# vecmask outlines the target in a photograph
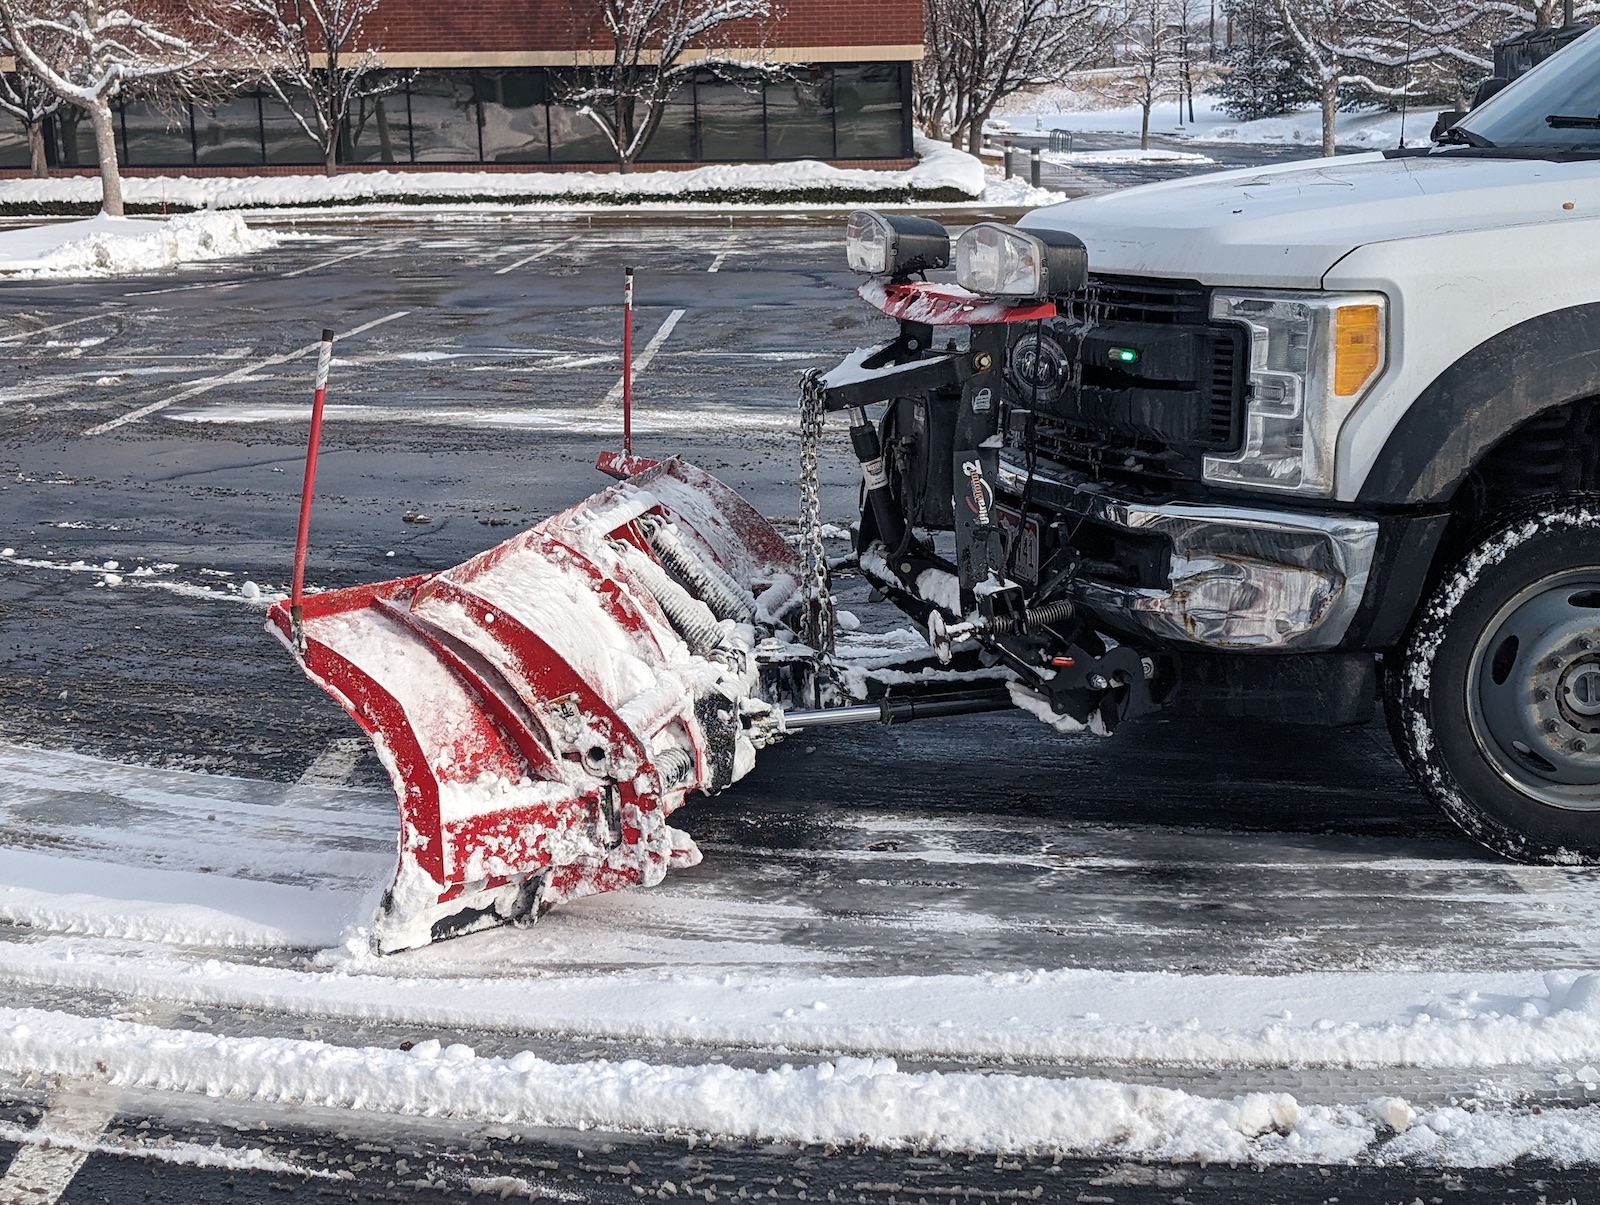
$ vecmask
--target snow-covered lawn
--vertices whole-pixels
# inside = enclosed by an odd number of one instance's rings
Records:
[[[164,219],[113,218],[102,215],[89,219],[0,231],[0,277],[28,279],[63,277],[112,277],[162,270],[183,264],[242,255],[276,246],[283,236],[270,232],[250,229],[239,215],[203,211]]]
[[[824,204],[834,197],[904,199],[921,195],[940,199],[978,198],[986,187],[982,166],[975,158],[945,144],[917,138],[918,164],[904,172],[840,168],[817,161],[716,165],[687,171],[478,173],[410,171],[351,173],[331,178],[315,175],[241,178],[140,177],[123,180],[127,204],[222,209],[471,201],[556,207],[638,205],[657,207]],[[98,178],[0,181],[0,206],[93,204],[101,198]]]
[[[1171,101],[1158,105],[1152,110],[1150,132],[1159,136],[1185,138],[1204,143],[1247,145],[1290,145],[1318,149],[1321,142],[1321,113],[1315,107],[1256,121],[1238,121],[1220,110],[1214,97],[1203,95],[1195,97],[1193,123]],[[1017,98],[989,128],[992,134],[1002,134],[1008,129],[1023,134],[1054,130],[1138,137],[1142,115],[1137,107],[1092,108],[1093,99],[1068,87]],[[1436,115],[1435,108],[1422,108],[1404,115],[1383,111],[1338,113],[1336,140],[1339,147],[1377,150],[1400,146],[1402,123],[1407,146],[1427,146]]]

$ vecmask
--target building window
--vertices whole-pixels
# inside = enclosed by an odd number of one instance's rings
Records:
[[[406,90],[403,83],[388,91],[356,98],[351,103],[341,141],[340,161],[353,164],[367,163],[388,164],[406,163],[412,160],[412,124],[409,116]]]
[[[759,81],[722,80],[704,72],[698,80],[696,101],[698,117],[699,159],[706,161],[757,161],[766,157],[765,125],[763,117],[763,84]]]
[[[667,101],[659,123],[637,161],[642,162],[683,162],[695,159],[695,85],[691,79],[678,88]]]
[[[492,163],[541,163],[550,161],[548,94],[544,72],[536,69],[479,71],[476,76],[483,159]]]
[[[324,161],[323,149],[307,134],[297,118],[283,102],[270,93],[261,97],[262,126],[265,144],[265,163],[275,165],[321,165]],[[291,90],[286,93],[299,112],[315,120],[308,98]]]
[[[26,129],[22,122],[8,114],[0,113],[0,168],[27,168],[32,164]]]
[[[93,135],[87,113],[73,106],[63,105],[53,117],[57,148],[56,161],[61,167],[97,167],[98,161]]]
[[[417,73],[409,87],[412,149],[412,157],[415,162],[469,163],[482,161],[477,104],[471,72],[430,71]]]
[[[616,163],[616,153],[607,137],[596,124],[573,104],[559,102],[557,98],[576,92],[583,84],[583,77],[568,71],[551,71],[549,77],[552,100],[548,107],[552,161],[566,163],[611,164]]]
[[[825,68],[795,68],[788,79],[768,82],[766,88],[766,158],[787,160],[805,158],[831,159],[835,157],[833,112],[832,71]]]
[[[129,166],[151,166],[192,165],[195,158],[189,106],[185,105],[175,113],[163,110],[145,101],[132,101],[123,106],[121,113],[121,129],[123,136],[121,151],[124,163]]]
[[[196,157],[198,164],[210,166],[260,165],[263,160],[259,96],[254,95],[236,97],[212,109],[196,107],[193,111]]]
[[[902,121],[905,99],[902,89],[902,73],[898,64],[884,63],[834,67],[833,94],[837,135],[836,153],[839,158],[895,158],[901,156],[903,138]]]

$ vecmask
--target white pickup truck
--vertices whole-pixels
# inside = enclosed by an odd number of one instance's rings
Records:
[[[1600,861],[1600,31],[1586,35],[1443,131],[1435,147],[1225,172],[1072,201],[1030,213],[1014,227],[981,224],[953,244],[935,223],[863,212],[851,221],[851,265],[870,276],[862,294],[901,322],[901,336],[824,378],[826,409],[848,411],[867,483],[858,545],[863,570],[907,611],[931,624],[936,647],[964,636],[1017,675],[1015,700],[1060,726],[1106,728],[1149,709],[1329,724],[1367,723],[1381,694],[1397,748],[1422,790],[1471,836],[1504,855],[1527,861]],[[953,260],[959,287],[925,280]]]

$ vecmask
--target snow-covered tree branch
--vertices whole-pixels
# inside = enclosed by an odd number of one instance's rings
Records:
[[[1103,62],[1118,23],[1101,0],[924,0],[925,56],[916,69],[916,117],[932,137],[948,137],[955,146],[965,142],[974,153],[981,144],[983,125],[1003,100],[1022,91],[1059,83],[1065,74]]]
[[[211,53],[201,19],[205,5],[193,2],[176,8],[159,0],[129,0],[119,5],[97,0],[0,0],[0,27],[19,65],[64,102],[85,112],[93,130],[103,190],[103,211],[110,216],[122,216],[123,202],[112,106],[129,88],[171,80],[200,67]]]
[[[362,98],[393,89],[395,83],[375,84],[374,76],[384,65],[370,47],[369,25],[383,0],[226,0],[219,14],[220,28],[253,69],[253,77],[273,93],[322,152],[326,175],[337,175],[339,142],[352,110]]]
[[[729,40],[736,23],[761,23],[773,14],[772,0],[595,0],[596,28],[585,31],[608,45],[595,63],[583,64],[558,87],[558,99],[574,106],[595,124],[615,153],[620,172],[628,172],[659,126],[673,92],[697,69],[734,73],[749,71],[776,75],[781,70],[762,55],[734,54]]]

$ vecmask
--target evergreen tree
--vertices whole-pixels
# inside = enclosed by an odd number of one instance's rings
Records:
[[[1274,0],[1224,0],[1222,11],[1229,21],[1232,41],[1220,57],[1223,75],[1208,91],[1219,99],[1219,108],[1238,120],[1251,120],[1278,115],[1318,99],[1312,70],[1285,31]]]

